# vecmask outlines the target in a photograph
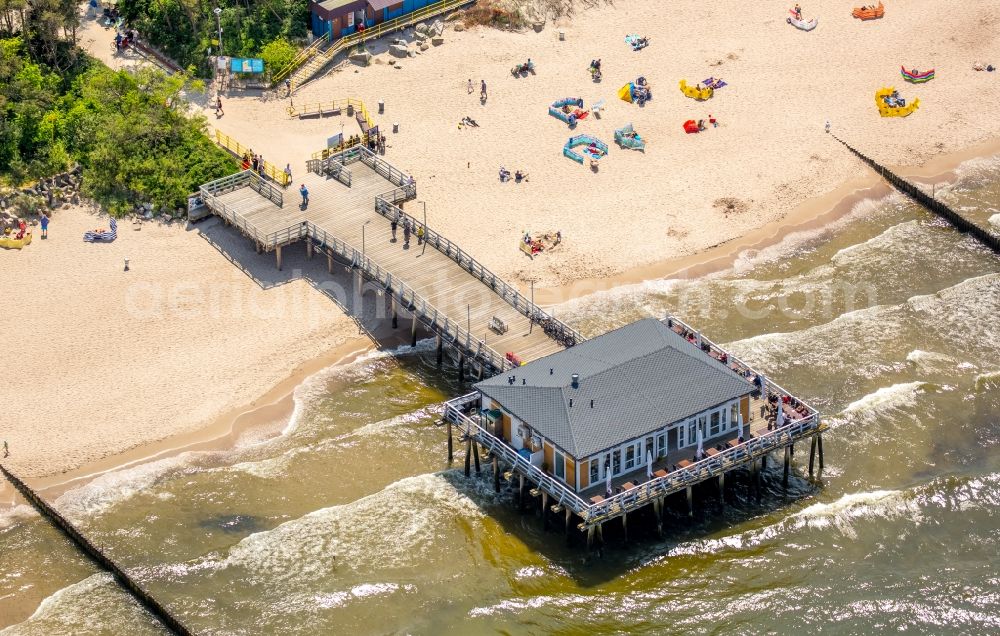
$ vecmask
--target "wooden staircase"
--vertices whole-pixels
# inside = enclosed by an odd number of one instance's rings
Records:
[[[354,46],[398,31],[415,24],[472,3],[476,0],[440,0],[407,14],[367,28],[363,31],[350,34],[328,44],[329,34],[317,40],[303,51],[287,66],[276,74],[273,79],[275,86],[289,78],[292,93],[310,81],[340,53],[348,50]]]

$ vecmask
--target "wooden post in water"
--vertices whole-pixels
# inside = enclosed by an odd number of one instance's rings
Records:
[[[436,363],[437,367],[441,368],[443,361],[443,340],[441,336],[437,334],[436,339],[436,353],[437,351]]]
[[[571,523],[573,512],[569,507],[565,507],[565,533],[567,541],[567,545],[570,541],[571,537],[570,528],[571,530]]]
[[[600,522],[597,526],[597,532],[599,544],[598,551],[599,549],[599,555],[603,558],[603,549],[604,545],[603,532],[603,522]]]
[[[397,302],[394,296],[390,296],[390,308],[392,328],[394,329],[398,328],[398,309]]]
[[[660,497],[655,497],[652,503],[654,512],[654,516],[656,519],[658,536],[662,537],[662,501]]]
[[[586,548],[587,556],[589,559],[592,549],[594,540],[595,530],[595,526],[591,526],[587,528],[587,546]]]
[[[785,447],[784,461],[783,474],[783,486],[787,488],[790,468],[791,448],[790,445]]]
[[[459,382],[464,382],[464,370],[465,358],[464,354],[459,353],[458,374],[458,378]]]
[[[811,479],[814,474],[814,461],[816,453],[817,447],[817,436],[814,435],[811,440],[811,444],[809,460],[809,475]]]
[[[415,307],[412,314],[411,331],[411,346],[415,347],[417,343],[417,327],[418,319]]]
[[[493,469],[493,474],[494,488],[495,492],[500,493],[500,477],[499,456],[493,453],[492,461]]]
[[[624,543],[627,544],[628,542],[628,535],[627,522],[628,512],[623,512],[622,519]]]
[[[332,274],[333,272],[333,262],[334,264],[333,254],[328,252],[327,255],[327,259],[328,273]]]
[[[479,445],[474,440],[472,443],[474,462],[475,460],[475,469],[477,474],[480,474],[481,470],[480,461],[479,451],[478,449]]]
[[[306,256],[307,260],[311,259],[313,254],[313,246],[312,241],[307,238],[305,242],[306,244]]]
[[[448,455],[448,459],[449,465],[453,460],[453,438],[452,423],[449,418],[447,421],[447,437]]]
[[[523,511],[523,507],[525,484],[525,477],[523,473],[519,473],[519,487],[517,499],[517,504],[519,513]]]
[[[818,453],[819,465],[819,470],[821,474],[824,467],[824,460],[823,447],[822,436],[819,432],[816,436],[817,440]]]
[[[692,486],[686,486],[686,495],[689,513],[689,517],[693,517],[693,493]]]
[[[721,472],[718,477],[718,486],[719,492],[720,502],[724,507],[725,503],[725,472]]]
[[[280,272],[282,269],[282,246],[278,245],[275,250],[276,252],[276,260],[277,268]]]
[[[548,492],[543,490],[542,493],[542,506],[541,510],[542,514],[542,527],[543,533],[547,528],[548,496]]]
[[[471,436],[466,436],[465,466],[465,475],[467,478],[470,477],[470,464],[472,452],[472,441]]]

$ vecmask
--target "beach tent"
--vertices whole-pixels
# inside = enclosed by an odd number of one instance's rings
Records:
[[[901,76],[907,81],[914,83],[923,83],[935,78],[935,70],[931,69],[922,73],[916,69],[908,70],[905,67],[901,66]]]
[[[644,150],[645,144],[645,140],[635,132],[632,124],[628,123],[623,127],[615,130],[615,141],[620,147],[625,148],[639,150]]]
[[[115,218],[110,218],[110,230],[101,232],[93,231],[84,232],[83,240],[86,242],[113,242],[117,237],[117,224]]]
[[[697,123],[693,120],[688,120],[684,122],[683,127],[686,133],[698,133],[699,129]]]

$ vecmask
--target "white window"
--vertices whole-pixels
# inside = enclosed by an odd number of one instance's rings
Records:
[[[739,422],[739,413],[738,408],[739,408],[737,403],[733,403],[731,407],[731,415],[730,424],[731,428],[738,428]]]
[[[612,453],[612,474],[615,475],[619,474],[621,471],[621,453],[620,449],[615,449]]]
[[[721,426],[721,430],[726,430],[728,427],[727,415],[727,411],[724,407],[720,410]]]
[[[713,437],[719,435],[721,431],[720,416],[720,412],[716,411],[711,413],[710,420],[711,423],[709,431],[709,437]]]
[[[690,420],[687,426],[686,446],[692,445],[696,442],[697,438],[697,429],[698,423],[694,420]]]
[[[636,445],[629,445],[626,449],[626,453],[625,466],[626,470],[634,468],[636,459]]]
[[[657,447],[656,452],[656,456],[659,458],[665,457],[667,453],[667,449],[666,444],[667,438],[666,433],[661,433],[656,437],[656,445]]]
[[[565,459],[563,455],[556,450],[554,453],[554,469],[556,477],[560,479],[565,480]]]
[[[592,484],[596,483],[600,480],[599,467],[599,459],[591,459],[589,468],[590,482]]]

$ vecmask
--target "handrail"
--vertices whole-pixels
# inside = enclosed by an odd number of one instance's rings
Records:
[[[373,128],[375,125],[371,118],[367,108],[362,100],[349,97],[341,100],[334,99],[327,102],[317,102],[314,104],[301,104],[297,106],[293,103],[286,109],[290,117],[301,117],[314,114],[331,113],[338,112],[346,109],[348,106],[356,109],[355,118],[359,113],[369,129]]]
[[[245,154],[249,154],[251,149],[241,144],[234,139],[216,129],[215,134],[215,140],[218,145],[232,154],[237,158],[242,160]],[[290,175],[281,169],[267,161],[263,161],[264,165],[263,173],[271,179],[283,186],[288,186],[291,181]]]
[[[283,207],[283,193],[252,171],[247,171],[250,175],[249,186],[263,196],[269,199],[279,207]]]
[[[565,346],[572,346],[586,339],[582,334],[552,316],[523,296],[518,290],[501,279],[454,243],[429,227],[424,227],[424,240],[434,248],[451,258],[466,270],[489,287],[523,315],[543,326],[545,332]],[[416,219],[394,204],[398,201],[415,196],[415,183],[410,183],[408,176],[377,157],[366,148],[361,148],[362,161],[370,160],[373,168],[391,181],[403,187],[406,195],[403,199],[394,198],[400,189],[396,189],[376,196],[376,211],[387,219],[399,221],[406,219],[415,227],[423,226],[423,222]],[[388,167],[384,173],[380,169],[380,163]]]
[[[468,404],[478,399],[478,393],[472,393],[446,402],[445,418],[459,426],[465,434],[473,437],[489,449],[491,453],[499,454],[517,470],[522,472],[555,498],[558,504],[569,508],[578,514],[585,515],[591,506],[585,502],[570,488],[532,464],[504,442],[496,437],[462,412]]]
[[[310,171],[320,175],[329,174],[345,185],[350,187],[352,183],[352,175],[349,169],[342,163],[336,160],[338,158],[329,156],[321,160],[315,159],[307,160],[307,169]]]
[[[415,11],[375,25],[337,39],[324,51],[318,56],[314,55],[310,56],[309,63],[320,60],[321,64],[316,67],[317,71],[324,66],[343,50],[370,39],[376,39],[415,23],[470,3],[475,0],[441,0],[433,4],[427,5]],[[306,77],[301,83],[292,77],[293,92],[312,77]],[[293,73],[300,69],[296,68]]]
[[[362,252],[310,222],[304,222],[298,226],[284,231],[290,240],[307,237],[321,248],[326,248],[336,255],[346,260],[380,285],[402,305],[418,316],[433,330],[440,333],[443,339],[462,350],[473,360],[477,360],[499,371],[503,371],[511,367],[511,362],[487,345],[484,340],[475,337],[458,323],[453,321],[417,294],[415,290],[397,279],[389,272],[373,261]],[[279,233],[268,235],[269,239]]]
[[[276,86],[310,58],[319,53],[322,45],[328,42],[330,37],[331,33],[327,32],[313,41],[310,45],[299,51],[293,59],[272,76],[272,87]]]

